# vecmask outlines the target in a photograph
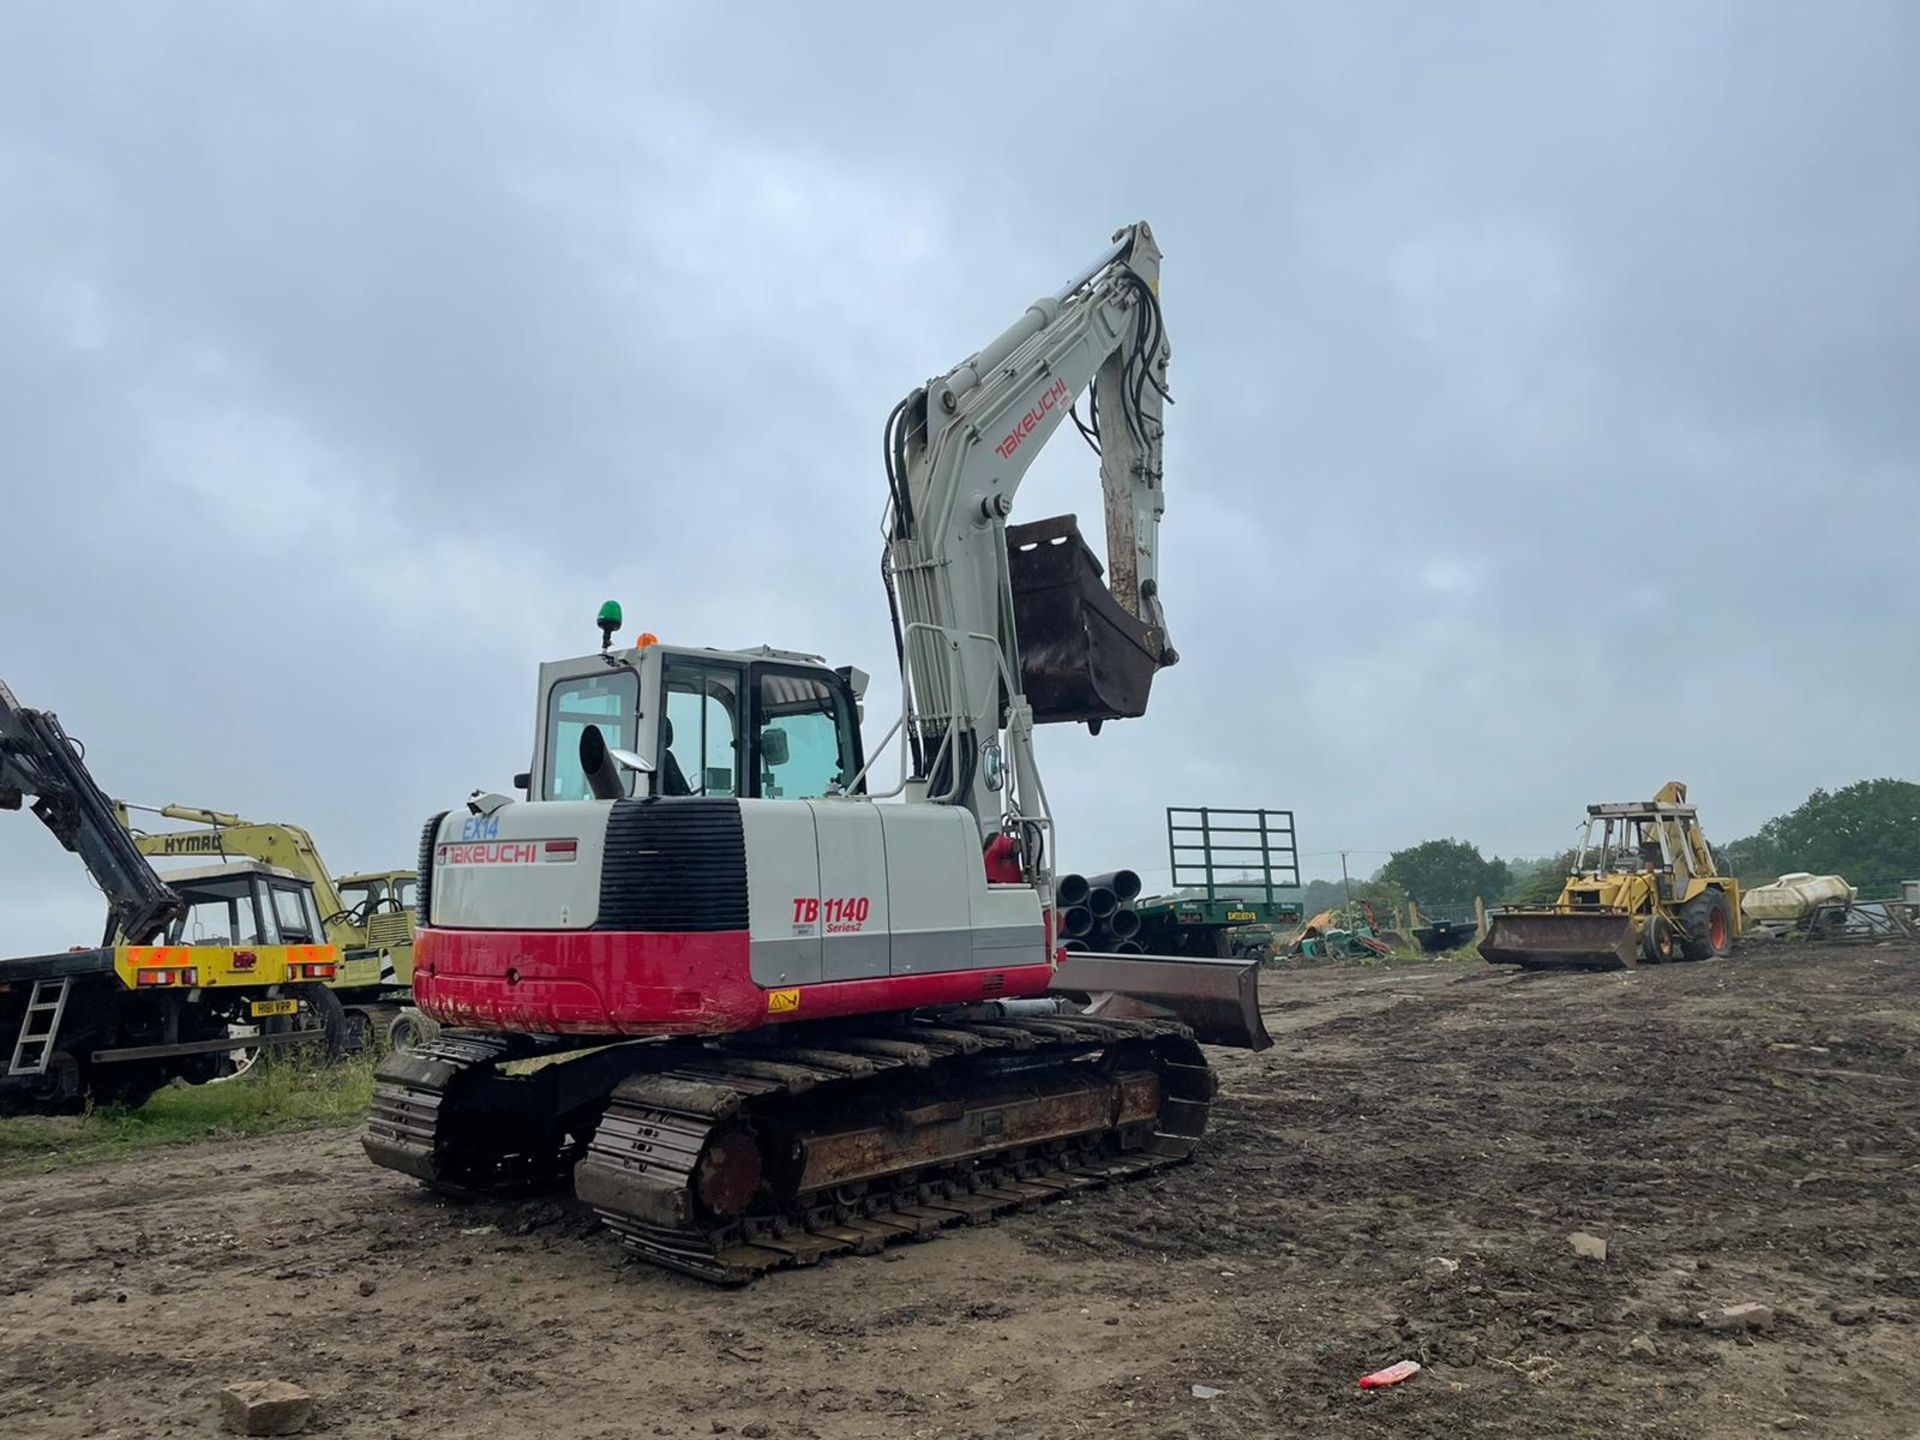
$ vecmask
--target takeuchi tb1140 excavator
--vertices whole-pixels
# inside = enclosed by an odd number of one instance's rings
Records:
[[[428,823],[422,836],[415,1003],[453,1030],[381,1065],[365,1145],[372,1159],[455,1194],[571,1181],[632,1250],[661,1264],[720,1283],[928,1232],[1164,1165],[1188,1156],[1204,1130],[1214,1080],[1198,1041],[1263,1046],[1253,966],[1240,961],[1063,954],[1054,925],[1054,826],[1032,747],[1036,723],[1109,721],[1143,714],[1155,673],[1173,662],[1155,576],[1168,348],[1157,294],[1160,252],[1142,223],[980,352],[900,402],[886,424],[885,578],[903,676],[898,785],[878,793],[860,731],[865,675],[799,651],[612,644],[624,617],[603,607],[599,652],[542,666],[524,800],[486,792]],[[1108,552],[1105,576],[1071,517],[1010,526],[1014,494],[1037,453],[1070,417],[1100,459]]]

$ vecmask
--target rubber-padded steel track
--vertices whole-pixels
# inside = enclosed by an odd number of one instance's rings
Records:
[[[585,1135],[565,1128],[549,1082],[503,1073],[499,1066],[540,1053],[537,1045],[521,1036],[450,1030],[426,1045],[387,1056],[378,1069],[363,1146],[374,1162],[410,1175],[452,1194],[513,1193],[564,1184]]]
[[[571,1163],[577,1192],[633,1252],[672,1269],[725,1285],[840,1253],[864,1253],[1178,1162],[1190,1154],[1205,1128],[1215,1080],[1190,1032],[1174,1022],[1048,1017],[973,1022],[942,1018],[769,1032],[722,1041],[631,1042],[521,1076],[501,1074],[501,1064],[530,1053],[524,1037],[455,1033],[381,1066],[365,1146],[374,1161],[455,1192],[515,1190],[560,1179]]]
[[[921,1022],[880,1032],[814,1037],[806,1045],[702,1047],[681,1052],[668,1068],[631,1077],[618,1086],[575,1177],[576,1190],[633,1251],[661,1265],[719,1283],[744,1283],[767,1271],[847,1252],[874,1253],[894,1240],[923,1236],[1179,1161],[1190,1154],[1204,1129],[1215,1082],[1199,1049],[1182,1027],[1168,1022],[1050,1018],[1001,1020],[993,1023]],[[1123,1072],[1157,1077],[1158,1111],[1145,1123],[1087,1131],[1070,1138],[993,1149],[989,1140],[894,1171],[883,1179],[806,1193],[776,1182],[771,1171],[743,1214],[716,1216],[700,1197],[727,1136],[757,1135],[770,1163],[779,1161],[782,1141],[797,1154],[809,1138],[867,1102],[861,1091],[890,1081],[895,1094],[882,1105],[894,1125],[907,1131],[903,1113],[918,1108],[952,1115],[994,1082],[1067,1085],[1086,1067],[1117,1076]]]

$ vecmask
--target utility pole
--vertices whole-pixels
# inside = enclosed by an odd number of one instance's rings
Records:
[[[1343,849],[1340,853],[1342,864],[1343,887],[1345,892],[1345,904],[1350,907],[1352,903],[1351,887],[1347,863],[1348,852]]]

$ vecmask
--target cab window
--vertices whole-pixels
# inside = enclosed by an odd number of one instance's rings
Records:
[[[393,896],[402,910],[414,908],[416,900],[416,882],[412,876],[397,877],[393,883]]]
[[[277,885],[270,887],[276,924],[282,943],[316,943],[319,937],[312,923],[304,890],[296,888]]]
[[[198,882],[187,895],[189,903],[186,914],[171,930],[167,943],[178,944],[246,945],[262,943],[262,930],[256,910],[251,879],[243,877],[232,881]]]
[[[658,768],[659,794],[666,796],[733,796],[739,794],[740,674],[735,668],[669,660],[664,669],[666,700],[661,734],[663,762]]]
[[[757,794],[764,798],[815,798],[849,785],[858,770],[857,728],[843,692],[815,677],[769,670],[759,675],[756,722]]]
[[[554,800],[590,799],[592,794],[579,761],[580,739],[589,725],[599,728],[609,748],[634,749],[637,727],[639,680],[634,672],[623,667],[603,674],[559,680],[550,692],[547,715],[545,797]],[[634,772],[624,771],[623,777],[627,795],[633,794]]]

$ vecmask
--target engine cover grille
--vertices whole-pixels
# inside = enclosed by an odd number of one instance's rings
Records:
[[[739,804],[734,798],[647,798],[615,801],[607,828],[596,929],[659,932],[735,931],[748,929],[748,899],[744,834]]]

